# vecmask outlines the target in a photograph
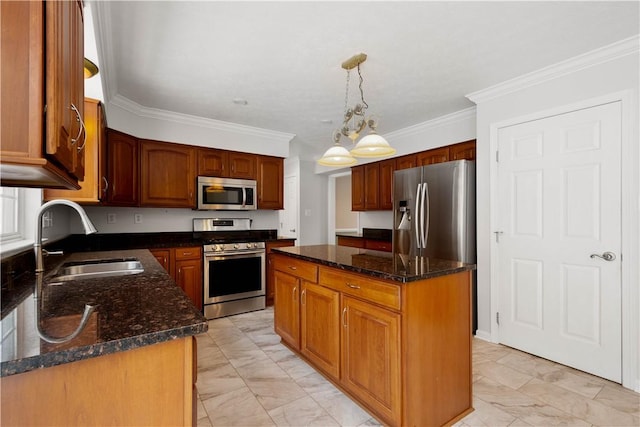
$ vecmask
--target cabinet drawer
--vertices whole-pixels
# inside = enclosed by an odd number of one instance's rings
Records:
[[[367,301],[373,302],[393,309],[400,310],[401,306],[400,295],[400,286],[387,283],[366,277],[331,268],[321,267],[319,273],[319,284],[334,289],[343,293],[361,298]]]
[[[198,259],[201,257],[201,247],[187,247],[185,248],[175,248],[175,260]]]
[[[317,283],[318,277],[318,266],[312,263],[292,258],[291,257],[273,254],[273,263],[274,269],[305,280],[313,283]]]

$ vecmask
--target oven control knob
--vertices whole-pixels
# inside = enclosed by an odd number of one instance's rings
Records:
[[[215,245],[215,251],[218,251],[219,252],[223,250],[223,247],[220,245]]]
[[[255,247],[255,245],[250,243],[247,243],[247,249],[251,249],[251,248]]]
[[[235,249],[239,249],[239,245],[236,244],[232,247]]]

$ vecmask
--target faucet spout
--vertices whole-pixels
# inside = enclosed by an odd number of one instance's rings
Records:
[[[42,273],[44,270],[43,262],[42,239],[42,218],[45,211],[52,206],[57,205],[63,205],[68,206],[76,210],[80,217],[86,234],[96,233],[97,230],[82,207],[75,202],[64,199],[56,199],[43,204],[39,209],[37,215],[34,248],[36,266],[35,273]]]

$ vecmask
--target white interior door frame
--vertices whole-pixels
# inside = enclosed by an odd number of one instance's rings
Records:
[[[554,108],[490,124],[490,153],[494,157],[490,164],[490,175],[491,237],[498,227],[498,169],[495,154],[498,148],[498,132],[500,128],[526,122],[545,118],[611,102],[620,101],[622,105],[622,139],[621,143],[622,161],[621,169],[622,183],[622,253],[622,274],[622,385],[640,393],[640,266],[640,177],[637,166],[640,162],[640,150],[636,136],[640,134],[638,121],[634,113],[639,111],[637,91],[629,90],[609,94]],[[493,342],[498,342],[499,338],[496,316],[498,309],[498,277],[499,273],[498,262],[498,246],[492,238],[490,252],[491,301],[490,306],[492,315],[490,338]]]
[[[335,244],[336,240],[336,223],[335,219],[336,203],[336,178],[344,176],[350,176],[352,172],[348,171],[349,172],[342,172],[330,175],[328,181],[327,202],[328,212],[327,219],[328,223],[327,232],[327,240],[328,244]],[[358,214],[357,219],[357,228],[360,229],[360,217]]]

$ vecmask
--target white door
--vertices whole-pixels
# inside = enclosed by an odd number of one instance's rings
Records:
[[[621,383],[621,266],[620,262],[621,234],[621,103],[615,102],[502,128],[498,132],[498,177],[499,218],[498,222],[499,284],[498,307],[500,343]]]
[[[297,186],[297,176],[289,176],[284,178],[284,210],[280,212],[279,218],[280,220],[280,224],[279,235],[283,237],[293,238],[297,238],[298,199]]]

